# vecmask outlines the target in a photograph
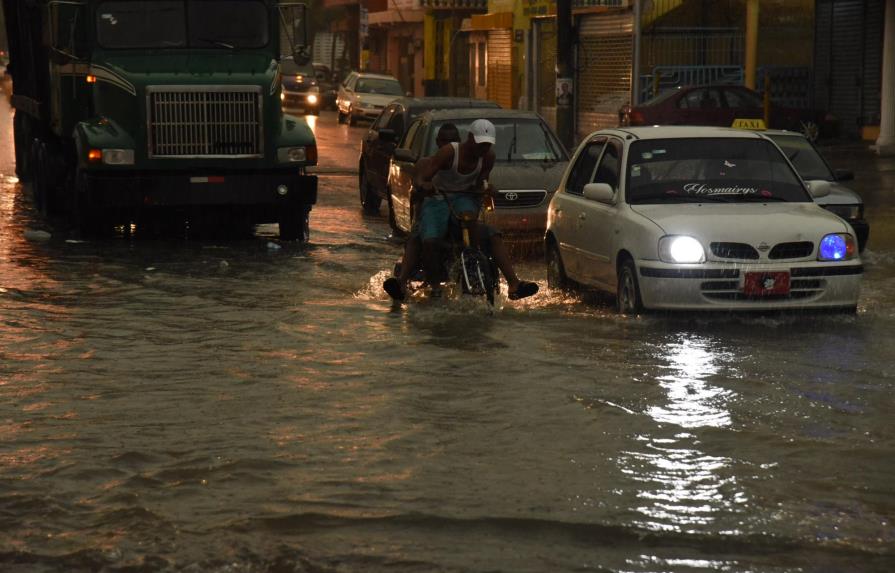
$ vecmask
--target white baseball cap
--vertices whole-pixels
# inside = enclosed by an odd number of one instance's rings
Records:
[[[474,140],[477,144],[482,143],[486,143],[495,144],[496,140],[496,131],[493,123],[485,119],[478,119],[471,124],[468,132],[473,136]]]

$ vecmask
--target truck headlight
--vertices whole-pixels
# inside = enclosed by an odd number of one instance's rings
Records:
[[[316,105],[318,101],[318,97],[315,93],[311,93],[307,95],[307,102],[312,105]]]
[[[102,163],[108,165],[133,165],[135,160],[134,157],[134,150],[130,149],[102,149]]]
[[[701,243],[693,237],[680,235],[671,235],[660,238],[659,242],[659,257],[663,262],[684,264],[693,263],[701,263],[705,262],[705,252]]]
[[[316,146],[310,145],[312,146],[302,146],[278,148],[278,161],[282,163],[308,162],[316,164],[317,156]]]
[[[857,252],[857,247],[855,239],[851,234],[845,233],[835,233],[824,236],[820,243],[818,251],[818,260],[823,261],[836,261],[849,260],[853,258]]]

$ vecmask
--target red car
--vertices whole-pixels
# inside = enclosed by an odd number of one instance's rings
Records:
[[[735,120],[760,118],[764,117],[763,95],[746,87],[734,85],[711,85],[705,86],[680,87],[663,93],[637,106],[623,106],[619,111],[620,126],[651,125],[688,125],[731,126]],[[836,129],[835,117],[822,111],[786,108],[771,103],[769,128],[784,129],[802,133],[811,141],[835,135]]]

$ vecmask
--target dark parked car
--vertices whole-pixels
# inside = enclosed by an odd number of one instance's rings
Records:
[[[496,109],[452,109],[426,113],[410,125],[394,153],[388,173],[388,190],[389,224],[397,232],[409,232],[413,215],[411,196],[418,159],[435,154],[435,136],[443,123],[451,122],[457,126],[462,140],[467,137],[467,130],[473,121],[483,118],[493,122],[496,132],[496,142],[493,147],[496,161],[488,180],[497,192],[493,211],[486,211],[484,220],[502,231],[508,241],[542,243],[547,221],[547,207],[560,182],[568,163],[568,154],[556,136],[539,115],[531,111]]]
[[[283,57],[280,62],[280,70],[282,81],[281,99],[284,109],[300,109],[307,114],[318,115],[323,101],[323,95],[315,66],[310,64],[302,65],[296,64],[291,57]]]
[[[403,136],[406,128],[420,115],[428,111],[438,109],[477,108],[499,108],[499,104],[489,101],[464,98],[434,97],[418,98],[406,97],[395,100],[387,106],[373,124],[363,139],[359,165],[359,187],[361,204],[365,211],[372,213],[378,212],[382,199],[386,197],[386,192],[389,164],[396,144]]]
[[[776,143],[791,161],[803,180],[823,180],[831,182],[829,195],[815,199],[816,203],[847,221],[855,231],[860,253],[864,250],[869,236],[869,225],[864,218],[864,203],[859,195],[840,182],[854,179],[853,171],[838,169],[833,171],[813,144],[800,134],[786,131],[771,130],[762,132]]]
[[[759,119],[764,117],[763,95],[746,87],[734,85],[708,85],[710,86],[681,87],[661,94],[637,106],[623,106],[619,112],[619,121],[622,126],[657,125],[687,125],[730,126],[738,119]],[[836,119],[824,111],[787,108],[771,103],[769,128],[800,132],[813,142],[819,138],[836,135]]]
[[[322,63],[314,62],[312,65],[318,85],[321,99],[320,102],[320,107],[326,109],[335,109],[335,104],[338,82],[334,80],[334,75],[328,66]]]

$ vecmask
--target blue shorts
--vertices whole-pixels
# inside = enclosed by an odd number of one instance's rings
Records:
[[[451,206],[456,213],[470,212],[478,213],[481,209],[479,200],[467,195],[448,195],[448,198],[425,197],[419,212],[419,234],[422,241],[442,238],[447,236],[451,214]],[[450,208],[447,202],[450,201]]]

